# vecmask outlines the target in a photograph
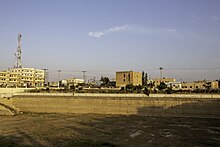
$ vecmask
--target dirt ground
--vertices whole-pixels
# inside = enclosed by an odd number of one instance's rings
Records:
[[[137,147],[146,146],[212,146],[220,146],[220,119],[209,118],[165,117],[150,117],[114,115],[97,115],[89,114],[85,115],[67,114],[36,114],[26,114],[15,116],[0,116],[0,146],[86,146],[84,147],[93,146],[139,146]]]

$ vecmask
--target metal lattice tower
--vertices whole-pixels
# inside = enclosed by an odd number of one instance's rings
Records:
[[[17,68],[21,68],[22,67],[21,54],[22,53],[21,50],[21,39],[22,35],[20,34],[18,34],[18,35],[17,50],[15,54],[15,63],[14,67]]]

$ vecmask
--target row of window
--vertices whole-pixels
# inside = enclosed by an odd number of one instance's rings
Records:
[[[10,74],[9,78],[10,77],[16,77],[20,74]],[[22,76],[29,76],[33,77],[33,74],[22,74]],[[42,75],[36,75],[37,77],[41,78],[45,77]]]
[[[0,74],[0,76],[6,76],[6,74]]]
[[[161,83],[161,82],[165,83],[169,83],[171,81],[155,81],[155,83]]]
[[[22,72],[28,72],[33,73],[34,71],[32,70],[22,70]],[[42,74],[44,72],[42,71],[35,71],[36,72],[34,73],[38,73]],[[12,72],[21,72],[21,70],[12,70]]]
[[[182,86],[182,88],[193,88],[193,86]],[[194,87],[197,89],[200,87],[196,86]]]

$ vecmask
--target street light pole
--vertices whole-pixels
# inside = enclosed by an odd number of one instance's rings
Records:
[[[60,72],[63,70],[58,70],[59,75],[58,88],[60,87]]]
[[[163,77],[162,72],[163,68],[161,67],[159,68],[160,72],[160,79],[164,78]]]

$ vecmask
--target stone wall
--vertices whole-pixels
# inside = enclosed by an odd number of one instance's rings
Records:
[[[100,114],[106,114],[117,115],[115,114],[124,115],[134,115],[147,116],[151,115],[156,116],[173,116],[180,117],[184,116],[191,117],[216,117],[220,118],[220,99],[213,97],[212,99],[208,98],[196,98],[164,97],[102,97],[95,96],[91,97],[87,96],[59,95],[39,95],[16,95],[11,98],[0,98],[0,103],[6,104],[18,109],[23,112],[46,113],[70,113],[85,114],[89,113]]]

